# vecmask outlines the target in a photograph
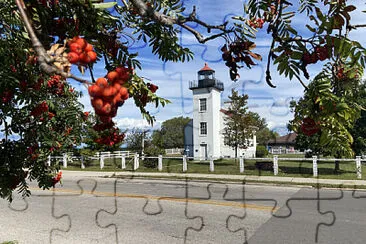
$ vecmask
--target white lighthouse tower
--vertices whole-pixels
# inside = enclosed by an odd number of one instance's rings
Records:
[[[220,144],[221,140],[220,129],[220,125],[221,93],[224,89],[223,83],[215,79],[215,71],[213,70],[205,62],[205,66],[202,69],[198,71],[198,82],[194,81],[190,82],[189,88],[193,91],[193,153],[194,158],[206,159],[209,157],[213,157],[217,158],[221,156],[221,151]]]

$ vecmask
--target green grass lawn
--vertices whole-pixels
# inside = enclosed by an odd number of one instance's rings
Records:
[[[313,177],[312,166],[312,161],[281,161],[281,158],[303,158],[305,155],[298,155],[289,154],[285,155],[280,155],[278,160],[279,170],[278,176],[287,177],[304,177],[309,178]],[[215,168],[214,172],[209,172],[209,161],[188,161],[188,169],[187,173],[199,173],[222,174],[240,174],[239,169],[239,160],[235,161],[232,159],[222,159],[214,161]],[[332,161],[328,162],[318,161],[318,172],[319,178],[338,179],[357,179],[355,162],[354,160],[348,162],[344,161],[340,162],[340,171],[336,173],[334,171],[334,162]],[[100,170],[99,161],[95,160],[86,164],[86,170],[97,171],[133,171],[133,159],[126,159],[126,170],[121,170],[121,159],[105,159],[105,166],[103,170]],[[244,175],[267,176],[274,176],[273,171],[269,169],[265,170],[258,169],[255,164],[257,161],[248,159],[244,161],[245,167]],[[163,159],[163,172],[176,173],[183,173],[182,168],[182,159]],[[157,168],[149,168],[144,166],[144,161],[140,160],[140,166],[137,172],[158,172]],[[76,161],[68,164],[68,170],[80,170],[80,161]],[[366,180],[366,168],[362,165],[362,178]],[[157,166],[157,159],[149,159],[155,161]],[[262,162],[259,159],[258,162]]]

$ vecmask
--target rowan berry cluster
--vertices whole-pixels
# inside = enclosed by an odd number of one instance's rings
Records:
[[[320,131],[319,123],[315,122],[312,118],[304,118],[304,119],[301,125],[301,130],[305,135],[310,136],[315,134]]]
[[[113,128],[113,132],[112,130],[108,135],[105,135],[95,139],[94,141],[99,144],[103,144],[108,146],[112,146],[121,142],[122,142],[125,137],[125,134],[119,132],[119,131],[117,128]]]
[[[62,81],[62,77],[58,75],[54,75],[50,77],[50,78],[47,82],[47,86],[52,92],[53,93],[59,95],[63,95],[64,93],[64,82]]]
[[[256,59],[258,55],[255,54],[250,52],[249,50],[256,46],[255,45],[254,43],[249,41],[242,41],[238,40],[228,45],[225,44],[221,49],[222,53],[223,51],[222,57],[225,62],[225,65],[230,68],[230,76],[231,80],[235,80],[239,77],[238,70],[240,67],[237,63],[243,62],[249,67],[250,67],[255,64],[251,58],[250,55],[252,55],[256,57]]]
[[[48,112],[49,108],[46,102],[47,101],[43,101],[43,102],[39,104],[31,111],[30,115],[37,117],[41,115],[46,112]]]
[[[248,21],[249,26],[251,26],[251,27],[256,29],[257,28],[261,28],[259,29],[263,28],[263,26],[265,22],[265,20],[260,18],[255,19],[249,20]]]
[[[123,67],[119,67],[112,71],[107,74],[106,78],[102,77],[97,79],[95,84],[89,86],[88,91],[91,98],[91,102],[96,114],[98,115],[102,123],[108,123],[112,121],[112,118],[116,116],[118,107],[122,106],[129,97],[128,89],[124,85],[129,79],[131,74],[131,70],[127,68]]]
[[[62,177],[62,171],[60,171],[56,176],[52,178],[52,187],[56,187],[55,186],[59,181],[60,183],[60,181]]]
[[[314,52],[311,53],[307,52],[304,53],[302,59],[304,65],[312,64],[316,63],[320,60],[321,61],[323,61],[330,58],[332,55],[332,48],[327,46],[318,46],[314,48]]]
[[[93,46],[86,41],[85,39],[78,37],[74,37],[68,44],[70,51],[67,57],[70,63],[73,64],[87,65],[87,64],[95,62],[97,59],[97,55],[93,50]]]
[[[8,89],[7,89],[0,94],[0,99],[3,104],[6,104],[10,102],[14,96],[13,92]]]

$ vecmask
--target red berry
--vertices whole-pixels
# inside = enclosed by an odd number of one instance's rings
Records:
[[[74,64],[78,62],[79,62],[79,55],[75,52],[70,52],[67,57],[70,63]]]

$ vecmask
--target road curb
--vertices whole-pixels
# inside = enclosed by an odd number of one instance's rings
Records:
[[[129,177],[147,179],[145,178],[154,179],[164,179],[177,180],[188,179],[197,181],[212,182],[222,182],[231,183],[245,182],[245,184],[258,184],[282,186],[288,186],[305,187],[307,186],[315,188],[335,188],[353,190],[357,189],[358,190],[366,189],[366,180],[344,180],[330,179],[308,178],[287,177],[267,176],[234,175],[211,174],[177,173],[158,173],[136,172],[111,172],[89,171],[70,171],[64,170],[64,177],[86,177],[109,178],[118,178]]]

